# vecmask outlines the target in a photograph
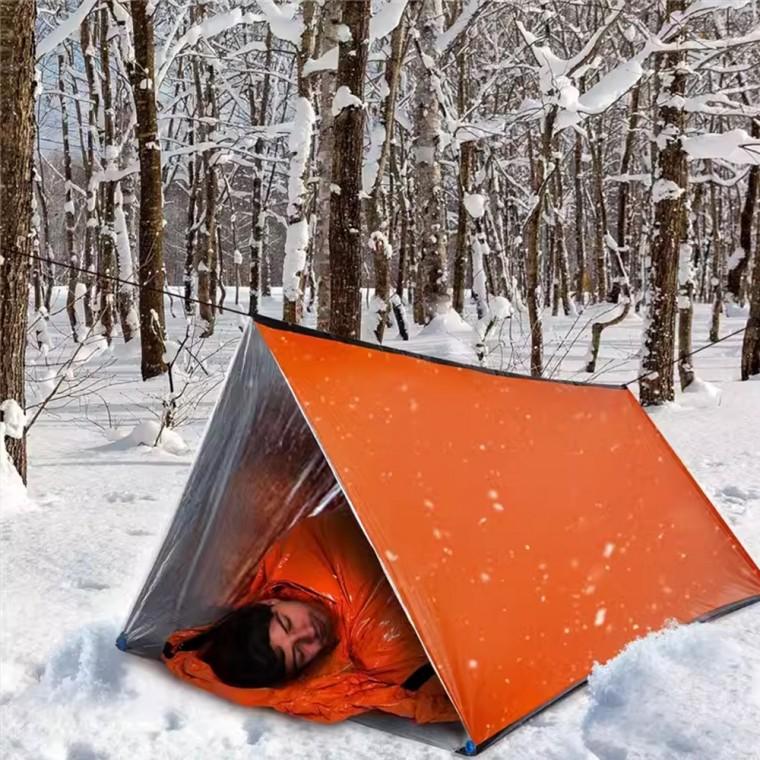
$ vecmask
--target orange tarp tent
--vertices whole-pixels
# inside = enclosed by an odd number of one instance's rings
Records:
[[[119,641],[121,648],[156,657],[167,634],[176,629],[208,622],[228,604],[270,544],[297,520],[343,492],[462,721],[472,753],[585,681],[594,663],[614,657],[627,643],[669,622],[700,621],[760,599],[760,571],[627,388],[530,379],[344,340],[259,317],[243,339],[205,437],[174,522]]]

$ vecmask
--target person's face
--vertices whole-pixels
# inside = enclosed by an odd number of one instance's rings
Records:
[[[270,606],[273,614],[269,630],[270,644],[273,649],[278,649],[283,653],[286,672],[290,675],[303,669],[332,643],[334,638],[332,622],[328,611],[320,605],[303,602],[278,599],[268,599],[261,602]]]

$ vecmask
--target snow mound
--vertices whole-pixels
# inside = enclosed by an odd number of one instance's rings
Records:
[[[715,406],[720,404],[722,392],[719,387],[703,380],[696,376],[692,383],[682,392],[681,399],[681,405],[686,407],[697,408],[702,408]]]
[[[760,717],[760,693],[755,685],[760,675],[760,653],[748,662],[746,650],[725,636],[718,624],[695,624],[670,628],[629,644],[622,653],[604,666],[595,666],[589,679],[589,706],[582,724],[583,737],[587,747],[599,757],[611,760],[662,760],[678,757],[709,758],[719,760],[746,757],[747,748],[757,746]],[[724,720],[727,715],[733,716],[731,721]]]
[[[119,441],[122,447],[148,446],[159,448],[173,454],[184,454],[188,448],[181,436],[174,430],[165,429],[161,430],[161,424],[156,420],[149,420],[138,423],[133,430]]]
[[[477,337],[472,326],[468,323],[452,308],[448,308],[445,312],[437,314],[418,334],[419,337],[426,337],[443,336],[470,337],[474,339]]]
[[[40,680],[40,685],[50,701],[63,702],[111,698],[125,694],[126,668],[126,659],[114,644],[118,633],[116,628],[106,623],[95,623],[70,634],[51,654]]]
[[[19,440],[23,435],[26,424],[26,415],[17,402],[11,399],[7,399],[0,404],[0,409],[2,416],[0,423],[0,515],[8,515],[27,508],[34,508],[33,503],[28,499],[25,485],[6,449],[5,444],[5,436]]]

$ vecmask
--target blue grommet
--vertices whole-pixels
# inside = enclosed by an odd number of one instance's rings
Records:
[[[468,756],[472,756],[476,754],[476,744],[469,738],[466,743],[464,748],[465,752]]]
[[[121,633],[118,637],[116,641],[116,646],[119,650],[123,651],[127,651],[127,637],[125,633]]]

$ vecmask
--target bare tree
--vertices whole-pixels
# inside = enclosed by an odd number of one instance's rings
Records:
[[[420,263],[419,277],[423,298],[424,318],[427,323],[449,304],[447,284],[447,233],[440,158],[441,154],[441,109],[437,94],[439,75],[436,65],[438,54],[437,42],[443,31],[444,18],[442,0],[411,0],[410,15],[417,19],[416,38],[418,61],[416,67],[417,79],[414,97],[414,127],[416,136],[414,150],[415,176],[417,195],[417,226]]]
[[[138,152],[140,168],[139,261],[139,303],[141,346],[141,369],[143,381],[162,374],[167,370],[164,356],[164,323],[163,204],[163,197],[161,173],[161,146],[158,131],[155,92],[155,47],[153,22],[148,13],[148,0],[132,0],[131,7],[134,37],[135,59],[131,74],[137,121]]]
[[[341,37],[336,82],[337,89],[333,105],[334,133],[332,180],[336,187],[330,198],[330,280],[331,304],[330,332],[345,337],[360,338],[361,312],[360,302],[361,268],[361,206],[363,141],[365,114],[363,105],[364,81],[369,45],[368,34],[372,0],[355,0],[343,5],[342,23],[349,30]]]
[[[290,168],[288,198],[288,224],[286,236],[283,281],[283,320],[292,323],[300,323],[303,305],[303,280],[309,236],[307,213],[307,192],[306,181],[312,149],[312,138],[314,119],[311,79],[304,69],[313,52],[315,43],[315,0],[302,0],[303,28],[297,53],[298,96],[295,105],[295,122],[290,134],[289,146],[290,154]]]
[[[686,75],[683,52],[677,49],[666,53],[659,71],[658,128],[656,139],[660,148],[652,193],[654,208],[654,232],[651,249],[648,319],[643,336],[642,368],[646,373],[640,381],[640,399],[643,406],[661,404],[674,399],[673,367],[676,321],[676,289],[681,245],[685,243],[686,226],[687,160],[681,142],[685,124],[685,115],[681,103],[686,91]],[[667,0],[666,13],[671,18],[685,10],[685,0]]]
[[[34,134],[35,38],[36,4],[34,0],[18,0],[14,2],[0,2],[0,110],[4,116],[0,135],[0,357],[0,401],[13,398],[23,409],[25,402],[24,379],[29,272],[32,249],[32,162]],[[21,477],[26,480],[26,444],[23,438],[9,440],[8,450],[12,460]]]

